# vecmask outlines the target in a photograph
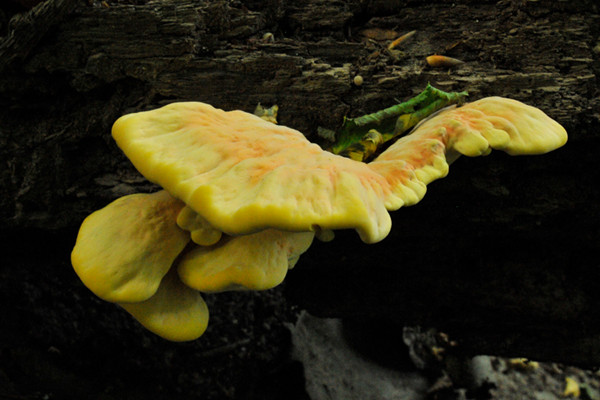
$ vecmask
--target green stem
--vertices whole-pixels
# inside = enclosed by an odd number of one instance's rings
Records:
[[[329,150],[335,154],[343,155],[362,162],[375,152],[379,146],[405,133],[421,121],[440,109],[449,105],[463,102],[468,92],[445,92],[435,88],[428,84],[424,91],[407,101],[376,112],[355,118],[346,118],[335,136],[335,142]],[[374,134],[373,130],[382,136],[374,142]]]

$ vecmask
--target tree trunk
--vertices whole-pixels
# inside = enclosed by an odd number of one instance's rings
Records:
[[[294,319],[281,291],[214,296],[213,317],[206,337],[189,346],[206,356],[198,366],[185,348],[173,347],[143,333],[114,307],[97,302],[71,272],[68,254],[80,222],[88,213],[125,194],[155,189],[131,165],[110,139],[111,124],[121,115],[178,101],[202,101],[227,110],[240,109],[251,112],[257,104],[279,104],[279,123],[301,130],[310,140],[319,141],[317,127],[336,128],[346,116],[356,116],[384,108],[421,91],[428,83],[447,91],[467,90],[472,100],[491,95],[511,97],[542,109],[566,128],[570,136],[566,147],[545,156],[514,158],[498,153],[483,159],[460,159],[452,165],[449,177],[431,185],[425,199],[415,207],[394,212],[392,234],[378,245],[362,245],[354,232],[340,232],[334,242],[314,245],[288,276],[288,295],[298,304],[319,315],[430,326],[450,334],[466,353],[508,354],[587,365],[600,363],[600,275],[597,254],[600,243],[600,179],[594,149],[600,145],[600,93],[598,89],[600,17],[595,1],[538,1],[459,2],[281,0],[255,1],[46,0],[31,9],[5,5],[0,8],[0,158],[5,166],[1,171],[0,235],[7,246],[1,271],[0,298],[10,309],[0,331],[16,369],[22,351],[54,364],[58,355],[44,352],[51,346],[71,355],[86,348],[88,361],[63,368],[68,380],[76,369],[102,360],[101,344],[107,341],[135,363],[163,361],[166,352],[183,365],[228,371],[234,392],[201,390],[205,398],[233,397],[259,390],[250,383],[257,375],[256,365],[276,365],[288,341],[278,321]],[[431,54],[444,54],[466,62],[455,68],[430,68],[423,59]],[[166,381],[200,382],[192,373],[170,371]],[[391,51],[386,49],[391,40],[413,29],[417,33]],[[236,355],[238,361],[216,361],[208,349]],[[363,85],[352,83],[356,75],[363,77]],[[233,328],[228,318],[239,319]]]

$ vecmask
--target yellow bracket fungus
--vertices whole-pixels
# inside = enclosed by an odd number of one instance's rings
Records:
[[[186,341],[193,340],[201,336],[207,328],[209,314],[207,306],[199,292],[188,287],[179,280],[174,269],[163,279],[156,293],[146,301],[131,303],[120,303],[120,305],[150,331],[166,339],[173,341]]]
[[[391,227],[390,211],[417,203],[425,194],[427,184],[447,174],[450,162],[460,155],[473,156],[485,155],[495,148],[511,154],[541,154],[562,146],[568,140],[565,130],[540,110],[514,100],[491,96],[460,107],[445,109],[419,125],[409,134],[399,139],[368,164],[333,154],[308,141],[302,133],[241,111],[226,112],[199,102],[174,103],[159,109],[122,116],[113,126],[113,138],[143,176],[165,189],[157,193],[126,196],[90,215],[82,224],[72,256],[73,266],[85,285],[101,298],[118,303],[150,330],[170,340],[193,340],[204,332],[208,319],[208,310],[199,292],[218,292],[228,290],[262,290],[277,286],[310,245],[315,236],[324,241],[333,239],[335,229],[355,229],[364,242],[371,243],[385,239]],[[349,129],[358,121],[377,122],[403,107],[399,105],[345,124],[344,149],[353,144],[349,137],[364,138]],[[437,108],[437,103],[414,109],[414,100],[408,113],[398,114],[398,119],[416,116]],[[369,128],[373,137],[394,138],[399,126],[392,121],[393,132],[382,132]],[[466,94],[444,94],[428,86],[428,91],[446,99],[463,98]],[[379,142],[374,141],[370,153],[377,154]]]
[[[167,274],[172,264],[190,240],[189,235],[178,227],[175,222],[177,216],[184,204],[170,196],[165,190],[152,194],[135,194],[121,197],[102,209],[93,213],[85,219],[80,229],[75,246],[71,255],[72,264],[76,272],[86,286],[102,299],[113,302],[137,302],[146,300],[155,294],[163,277]]]
[[[185,206],[177,216],[177,224],[180,228],[190,232],[191,234],[191,238],[193,242],[202,246],[209,246],[218,242],[222,236],[222,232],[212,227],[206,220],[196,213],[190,208]]]
[[[535,154],[549,151],[564,144],[567,136],[563,128],[539,110],[514,100],[492,97],[440,113],[395,143],[372,162],[366,164],[329,153],[309,141],[299,131],[269,123],[256,116],[239,111],[226,112],[202,103],[175,103],[156,110],[127,115],[118,119],[113,128],[113,135],[119,146],[143,175],[183,201],[213,227],[230,235],[246,235],[269,227],[293,231],[314,231],[316,226],[322,229],[355,228],[366,243],[377,242],[387,236],[392,224],[387,211],[418,202],[423,196],[428,183],[447,174],[446,152],[453,151],[469,156],[486,155],[495,147],[513,154]]]
[[[387,184],[384,178],[370,169],[367,165],[322,150],[318,145],[311,143],[299,131],[270,123],[254,115],[238,111],[225,112],[203,103],[188,102],[171,104],[156,110],[127,115],[118,119],[113,128],[113,137],[137,169],[148,179],[157,183],[208,221],[211,226],[229,235],[246,235],[269,227],[292,231],[313,231],[318,227],[325,229],[356,228],[365,242],[375,242],[386,236],[391,226],[390,218],[381,200]]]
[[[229,238],[222,243],[212,247],[198,247],[186,253],[179,262],[178,271],[180,278],[186,285],[203,292],[220,292],[230,290],[263,290],[273,288],[282,282],[289,268],[293,265],[300,255],[306,251],[312,242],[314,236],[314,232],[289,232],[273,229],[266,230],[252,234]]]
[[[563,127],[538,109],[514,100],[498,97],[488,97],[460,107],[443,111],[421,124],[410,134],[399,139],[368,166],[385,178],[389,184],[391,194],[385,195],[386,208],[391,211],[407,205],[415,204],[424,196],[427,184],[435,180],[446,176],[449,169],[447,158],[454,159],[457,155],[480,156],[489,154],[492,149],[502,150],[512,155],[525,155],[542,154],[560,147],[567,142],[567,134]]]

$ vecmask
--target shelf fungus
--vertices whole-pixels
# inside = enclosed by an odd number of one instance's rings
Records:
[[[190,236],[176,225],[177,216],[185,205],[172,197],[165,190],[152,194],[135,194],[122,197],[87,217],[81,226],[71,258],[75,271],[89,289],[102,299],[113,302],[138,302],[146,300],[155,294],[163,277],[167,274],[172,264],[190,240]]]
[[[273,229],[266,229],[256,233],[229,238],[216,246],[208,247],[200,246],[185,253],[179,263],[177,269],[179,276],[184,284],[203,292],[220,292],[230,290],[263,290],[273,288],[282,282],[289,268],[293,267],[301,254],[305,252],[311,244],[314,236],[314,232],[292,232]]]
[[[342,152],[351,147],[355,156],[360,152],[362,135],[377,133],[382,137],[368,153],[374,158],[365,162],[329,152],[310,142],[298,131],[241,111],[227,112],[199,102],[174,103],[155,110],[126,115],[117,120],[113,127],[113,138],[140,173],[164,189],[154,194],[136,194],[123,197],[90,215],[82,224],[72,255],[74,269],[86,286],[101,298],[119,304],[151,331],[169,340],[192,340],[203,334],[208,322],[208,310],[200,293],[233,290],[263,290],[277,286],[311,244],[314,237],[331,241],[335,229],[355,229],[364,242],[373,243],[385,239],[391,228],[390,211],[416,203],[424,196],[427,184],[447,174],[449,162],[460,155],[472,156],[487,155],[493,148],[512,154],[541,154],[562,146],[568,140],[565,130],[540,110],[511,99],[490,97],[457,107],[438,110],[449,103],[461,103],[466,93],[448,94],[429,87],[417,100],[360,118],[348,119],[334,148]],[[384,151],[376,146],[393,139],[393,143]],[[420,121],[408,135],[400,135]]]

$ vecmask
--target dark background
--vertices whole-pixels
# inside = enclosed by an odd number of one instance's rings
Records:
[[[587,366],[600,362],[600,272],[597,254],[600,243],[600,196],[597,151],[600,144],[600,15],[595,1],[349,1],[314,0],[292,1],[119,1],[47,0],[36,5],[2,2],[0,8],[0,307],[0,394],[9,398],[107,399],[168,398],[290,398],[292,392],[302,399],[301,367],[289,359],[289,334],[283,323],[294,321],[301,307],[321,316],[340,316],[367,326],[419,324],[449,332],[465,354],[520,355]],[[354,232],[339,232],[334,242],[314,245],[288,276],[286,286],[262,293],[237,293],[206,296],[212,314],[207,333],[196,342],[173,344],[148,334],[116,306],[97,300],[74,275],[68,258],[80,223],[86,215],[125,194],[155,190],[133,168],[110,139],[110,126],[119,116],[176,101],[202,101],[224,109],[253,110],[257,103],[280,105],[279,123],[301,130],[314,142],[318,126],[335,129],[345,116],[355,116],[381,109],[419,93],[428,83],[447,91],[468,90],[471,100],[493,95],[515,98],[541,109],[568,129],[570,141],[564,148],[544,156],[512,157],[499,153],[480,159],[460,159],[452,165],[449,178],[433,183],[421,204],[394,212],[392,234],[378,245],[363,245]],[[423,58],[436,52],[466,61],[454,70],[429,68]],[[414,29],[416,34],[391,52],[385,48],[392,39]],[[361,87],[352,83],[356,74],[365,78]]]

